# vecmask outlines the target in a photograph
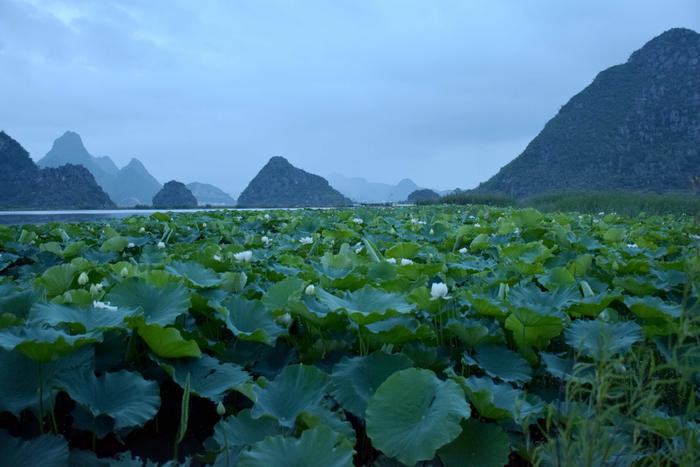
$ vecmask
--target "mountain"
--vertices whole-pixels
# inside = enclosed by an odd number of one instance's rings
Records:
[[[389,195],[389,202],[401,202],[406,200],[410,194],[415,191],[421,189],[412,180],[408,179],[402,179],[392,190]]]
[[[420,189],[411,193],[407,198],[407,203],[417,204],[423,202],[434,202],[439,200],[441,195],[434,191],[429,189]]]
[[[72,209],[111,208],[115,205],[96,182],[93,176],[85,167],[67,164],[54,168],[39,168],[31,159],[28,153],[22,146],[3,131],[0,131],[0,208]]]
[[[587,190],[627,190],[661,192],[685,191],[690,188],[689,177],[700,174],[700,34],[688,29],[672,29],[656,37],[630,56],[628,62],[603,70],[589,86],[572,98],[530,143],[522,154],[505,166],[494,177],[477,187],[481,191],[501,192],[521,198],[544,192]]]
[[[174,180],[166,183],[161,190],[156,193],[152,200],[153,208],[160,209],[197,208],[197,201],[193,194],[183,183]]]
[[[277,156],[271,158],[268,162],[252,180],[238,198],[238,207],[311,207],[344,206],[351,205],[351,201],[330,186],[327,180],[317,175],[309,173],[290,164],[285,158]]]
[[[42,167],[57,167],[64,164],[82,165],[90,171],[97,182],[119,206],[147,205],[155,194],[161,189],[161,184],[152,176],[138,159],[133,159],[120,170],[109,156],[94,157],[87,151],[79,134],[68,130],[62,136],[55,140],[51,149],[37,164]]]
[[[110,195],[118,205],[123,206],[148,205],[153,197],[162,187],[160,183],[152,176],[141,162],[137,158],[132,158],[129,163],[119,170],[113,179],[109,189]]]
[[[213,206],[233,206],[236,204],[236,200],[222,190],[213,185],[197,182],[193,182],[186,185],[187,187],[193,194],[197,200],[200,206],[204,206],[208,205]]]
[[[409,179],[404,179],[397,185],[375,182],[371,182],[362,177],[346,177],[337,173],[333,173],[328,178],[330,184],[344,195],[356,202],[369,203],[379,203],[404,201],[410,193],[419,188],[416,184]]]

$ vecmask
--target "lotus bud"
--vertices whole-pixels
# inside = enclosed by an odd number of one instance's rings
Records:
[[[79,275],[78,281],[79,285],[83,286],[87,284],[89,282],[89,278],[87,273],[83,272]]]
[[[165,244],[163,241],[159,241],[161,242],[158,242],[157,247],[159,249],[164,249],[166,245]]]
[[[309,284],[305,289],[305,294],[310,296],[315,294],[315,287],[313,284]]]
[[[222,402],[219,402],[216,409],[217,413],[220,417],[223,417],[225,415],[226,411],[225,407]]]
[[[411,265],[413,264],[413,261],[411,259],[403,258],[402,258],[400,263],[404,266]]]
[[[135,244],[133,242],[129,242],[127,245],[127,248],[132,249],[130,248],[135,248]]]
[[[139,230],[139,233],[143,234],[143,233],[147,232],[146,231],[145,227],[141,227]]]
[[[123,267],[120,272],[120,276],[123,278],[124,278],[128,277],[129,273],[128,269],[125,267]]]
[[[431,294],[432,300],[438,299],[440,298],[447,299],[448,289],[447,285],[441,282],[437,283],[433,283],[431,287]]]
[[[459,253],[462,254],[466,254],[468,251],[469,250],[465,247],[463,247],[459,249]]]

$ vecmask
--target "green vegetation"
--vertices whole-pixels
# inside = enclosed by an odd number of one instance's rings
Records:
[[[628,216],[636,216],[640,214],[657,215],[700,215],[700,196],[689,194],[661,194],[630,192],[601,192],[597,191],[585,192],[568,192],[544,194],[518,201],[501,194],[463,191],[444,196],[438,201],[426,201],[417,204],[425,205],[434,204],[467,205],[472,204],[504,207],[508,206],[531,207],[547,212],[575,212],[586,213],[613,212]]]
[[[698,465],[700,461],[700,228],[688,216],[630,218],[617,215],[541,214],[538,210],[473,206],[417,208],[218,212],[130,217],[110,223],[58,224],[0,228],[0,458],[9,465],[142,465],[144,461],[251,466],[287,466],[414,465],[424,461],[441,466],[564,465]]]

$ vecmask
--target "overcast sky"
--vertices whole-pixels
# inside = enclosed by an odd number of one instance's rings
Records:
[[[39,160],[64,130],[78,131],[92,155],[110,155],[120,167],[136,155],[161,182],[172,179],[213,183],[236,195],[271,156],[282,155],[303,169],[326,176],[333,172],[391,183],[407,176],[420,185],[437,188],[474,187],[516,156],[568,99],[591,82],[601,69],[623,62],[649,39],[674,26],[700,30],[700,0],[475,1],[459,0],[206,1],[138,0],[106,1],[0,0],[0,126]]]

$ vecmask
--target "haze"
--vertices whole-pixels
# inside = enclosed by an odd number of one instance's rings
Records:
[[[137,156],[162,183],[171,179],[212,183],[236,196],[271,156],[281,155],[308,171],[324,175],[335,172],[393,184],[406,176],[422,186],[440,189],[474,187],[516,156],[568,99],[592,81],[600,70],[622,62],[651,38],[672,27],[700,28],[700,1],[555,1],[284,1],[232,2],[0,0],[0,126],[27,148],[36,161],[48,151],[53,140],[66,130],[78,131],[93,156],[110,155],[120,166]]]

